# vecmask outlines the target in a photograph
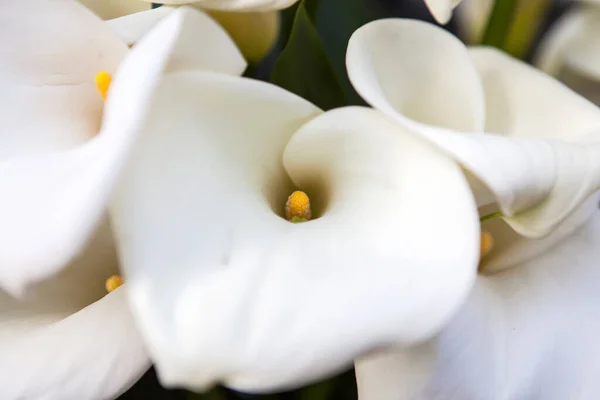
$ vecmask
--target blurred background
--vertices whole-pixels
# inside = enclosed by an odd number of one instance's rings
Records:
[[[422,0],[320,0],[312,19],[342,87],[346,104],[364,104],[352,88],[346,76],[344,59],[347,42],[352,33],[358,28],[368,22],[377,19],[395,17],[413,18],[435,23]],[[483,42],[500,47],[518,57],[530,62],[535,58],[541,40],[559,19],[577,5],[574,1],[564,0],[497,0],[501,2],[520,1],[524,6],[521,27],[513,34],[503,43],[494,43],[492,38],[481,38],[487,22],[487,12],[493,3],[489,0],[466,0],[448,24],[443,27],[453,33],[466,43],[470,44]],[[302,389],[289,392],[267,395],[239,393],[223,388],[217,388],[206,394],[197,394],[182,390],[167,390],[161,387],[157,379],[155,370],[151,369],[136,385],[119,398],[123,400],[139,399],[162,400],[191,400],[195,399],[212,400],[260,399],[269,400],[352,400],[357,398],[354,370],[350,370],[338,376]],[[274,65],[289,35],[296,10],[296,6],[281,12],[281,34],[280,39],[268,56],[260,63],[249,68],[247,75],[258,79],[269,80]],[[589,98],[593,98],[596,91],[590,91],[588,84],[582,86],[577,77],[570,76],[561,79]],[[526,6],[538,1],[548,2],[541,15],[527,15]]]

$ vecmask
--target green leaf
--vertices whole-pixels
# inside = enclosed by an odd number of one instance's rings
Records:
[[[517,9],[518,4],[518,0],[496,0],[489,16],[486,29],[485,29],[481,44],[496,47],[500,49],[504,48],[505,41],[510,30],[511,25]]]
[[[271,82],[308,100],[325,110],[343,106],[347,104],[343,90],[329,59],[314,25],[307,11],[303,0],[298,6],[296,12],[290,35],[286,45],[278,58],[271,74]]]

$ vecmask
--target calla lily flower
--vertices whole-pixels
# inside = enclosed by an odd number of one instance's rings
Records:
[[[466,48],[458,39],[434,25],[414,20],[390,19],[372,22],[357,30],[350,40],[347,53],[347,66],[350,79],[358,93],[373,107],[389,115],[398,124],[430,142],[449,154],[462,165],[474,188],[479,206],[496,203],[508,223],[520,234],[530,238],[543,238],[600,187],[600,111],[594,105],[545,74],[494,49],[481,47]]]
[[[257,63],[265,57],[277,41],[280,25],[279,10],[290,6],[298,0],[211,0],[189,1],[163,1],[164,6],[153,10],[151,1],[140,0],[80,0],[88,7],[104,19],[109,19],[108,23],[122,39],[132,46],[145,33],[166,15],[177,6],[184,5],[192,6],[205,11],[225,29],[236,43],[245,58],[251,63]]]
[[[424,0],[425,4],[436,21],[441,24],[445,24],[449,22],[450,18],[452,17],[452,13],[453,9],[459,5],[462,0]]]
[[[597,104],[600,104],[600,98],[598,86],[600,79],[600,24],[600,1],[594,0],[587,0],[579,4],[575,5],[560,18],[546,35],[541,42],[535,62],[539,68],[563,81],[571,87]]]
[[[458,309],[473,285],[479,257],[479,220],[471,190],[459,166],[433,146],[398,125],[382,113],[367,108],[351,107],[324,113],[305,100],[271,84],[219,73],[182,71],[165,76],[156,90],[135,102],[143,105],[135,124],[123,127],[139,138],[110,208],[132,310],[136,317],[163,385],[204,390],[219,382],[247,392],[294,388],[349,367],[357,357],[392,342],[413,343],[433,336]],[[284,218],[309,199],[312,208],[290,218],[303,223],[292,223]],[[137,81],[123,73],[116,78],[123,89]],[[132,52],[150,52],[150,41],[134,45]],[[122,67],[135,76],[137,68]],[[149,62],[145,68],[160,70]]]
[[[155,54],[151,51],[128,54],[128,49],[103,22],[79,4],[71,1],[30,0],[21,2],[3,2],[0,8],[3,22],[0,31],[8,40],[0,47],[1,113],[4,125],[0,169],[1,204],[0,251],[0,296],[2,307],[0,366],[3,372],[0,378],[0,399],[60,398],[65,399],[102,399],[116,397],[140,377],[150,363],[126,301],[126,286],[103,297],[105,280],[117,271],[117,262],[109,223],[106,219],[107,201],[136,137],[124,128],[135,124],[144,105],[135,97],[152,90],[160,81],[162,72],[201,69],[240,74],[246,65],[234,44],[223,30],[209,18],[185,9],[173,13],[157,31],[151,32],[146,40],[160,55],[161,62],[168,63],[158,72],[147,68]],[[104,106],[94,80],[99,70],[104,77],[119,71],[108,90]],[[178,41],[173,43],[161,37],[165,30],[179,32]],[[137,85],[134,93],[121,88],[118,77],[122,73],[130,86]],[[136,74],[120,69],[123,60]]]
[[[454,37],[433,25],[409,20],[384,20],[371,23],[358,30],[350,40],[347,56],[347,65],[351,82],[367,102],[390,116],[396,123],[446,152],[462,165],[471,183],[483,216],[500,209],[504,217],[484,222],[483,230],[490,232],[496,243],[494,250],[482,259],[476,284],[467,301],[440,334],[418,346],[390,349],[360,360],[356,365],[361,399],[429,398],[434,399],[507,399],[530,398],[559,399],[571,397],[592,398],[598,390],[595,378],[598,369],[597,356],[592,349],[600,325],[595,324],[598,252],[596,242],[600,238],[597,191],[599,187],[599,110],[590,103],[543,73],[498,51],[485,48],[466,48]]]

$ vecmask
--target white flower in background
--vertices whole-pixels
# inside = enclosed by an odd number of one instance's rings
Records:
[[[105,296],[104,283],[118,268],[110,227],[105,215],[109,195],[135,137],[125,129],[136,122],[145,105],[138,101],[160,82],[160,73],[147,67],[154,59],[154,52],[139,52],[127,57],[128,49],[101,21],[82,6],[70,1],[27,0],[1,3],[0,8],[2,36],[8,38],[0,47],[0,79],[3,89],[0,98],[0,113],[3,123],[0,172],[0,288],[0,334],[2,341],[0,348],[0,399],[101,399],[117,397],[142,375],[150,363],[125,299],[126,286]],[[168,70],[206,69],[240,74],[245,66],[243,59],[224,31],[210,19],[181,10],[166,21],[162,30],[145,39],[160,55]],[[136,75],[124,71],[128,81],[125,89],[117,75],[104,104],[94,82],[96,75],[105,78],[117,70],[124,57],[129,68],[136,68]],[[183,40],[176,45],[161,37],[165,30],[178,30]],[[106,96],[106,78],[100,87]],[[163,48],[172,50],[166,58]]]
[[[600,0],[587,0],[579,4],[573,5],[552,27],[540,44],[535,63],[542,70],[558,78],[597,104],[600,104]]]
[[[424,398],[439,399],[511,399],[526,398],[565,399],[576,393],[578,398],[596,398],[598,393],[597,375],[600,365],[595,345],[600,329],[596,319],[600,307],[597,288],[600,284],[598,265],[600,230],[596,191],[600,188],[600,110],[545,74],[496,50],[481,48],[466,49],[455,37],[435,26],[418,21],[389,19],[371,23],[358,30],[350,40],[347,56],[349,76],[354,86],[367,102],[390,116],[398,125],[427,140],[450,155],[462,165],[470,179],[483,215],[499,210],[507,217],[483,223],[483,229],[492,233],[496,248],[482,260],[481,269],[486,274],[479,277],[468,301],[439,335],[419,346],[380,354],[357,363],[357,376],[362,399]]]
[[[165,76],[156,92],[141,101],[136,124],[121,126],[140,137],[110,209],[130,299],[162,384],[203,390],[220,381],[245,392],[296,387],[349,367],[356,357],[395,341],[410,343],[432,336],[454,314],[473,285],[479,256],[479,222],[470,187],[456,163],[376,110],[354,107],[324,113],[308,102],[271,84],[217,73],[183,72]],[[298,188],[307,192],[312,205],[311,221],[294,224],[283,218],[287,197]],[[301,210],[294,217],[310,217],[299,204],[308,198],[299,193],[288,199],[288,210]],[[119,83],[135,82],[136,68],[124,67]],[[151,42],[138,42],[131,53],[152,51]],[[146,63],[146,69],[159,70],[153,63]]]
[[[458,6],[462,0],[424,0],[424,1],[430,12],[437,22],[441,24],[445,24],[448,23],[452,16],[452,12],[454,8]]]
[[[136,0],[79,0],[85,5],[104,19],[114,19],[108,22],[121,38],[130,44],[134,44],[138,39],[176,6],[185,5],[194,6],[199,10],[203,10],[223,26],[235,42],[246,59],[252,63],[256,63],[263,59],[277,41],[280,25],[279,10],[290,6],[298,0],[212,0],[190,1],[161,1],[165,5],[151,11],[152,4],[150,1]]]
[[[483,224],[483,229],[489,231],[502,242],[492,251],[496,253],[489,261],[493,263],[495,257],[502,258],[509,269],[494,275],[478,277],[474,290],[461,309],[438,336],[417,346],[391,349],[366,357],[355,364],[360,398],[366,400],[426,399],[441,400],[483,399],[490,400],[542,399],[547,400],[582,399],[597,399],[600,393],[600,350],[597,345],[600,329],[600,323],[597,317],[600,312],[600,270],[597,265],[600,258],[600,216],[598,210],[598,197],[594,196],[588,203],[569,218],[548,238],[536,241],[516,237],[499,219]]]

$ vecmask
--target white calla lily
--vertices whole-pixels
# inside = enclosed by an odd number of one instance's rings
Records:
[[[356,363],[356,372],[360,398],[365,400],[426,399],[438,400],[489,399],[593,399],[598,397],[600,386],[597,377],[600,370],[600,355],[596,344],[600,329],[597,316],[600,311],[599,285],[600,272],[598,268],[600,232],[600,213],[598,209],[598,196],[594,196],[566,220],[546,239],[533,241],[512,236],[508,227],[501,227],[502,220],[494,221],[495,226],[484,224],[484,229],[494,232],[494,237],[514,242],[523,249],[531,247],[545,249],[533,257],[514,257],[510,248],[496,255],[509,263],[511,268],[491,276],[479,276],[474,289],[465,304],[441,333],[431,340],[411,348],[397,348],[366,357]]]
[[[388,114],[401,126],[434,144],[461,163],[472,180],[479,204],[486,210],[498,206],[507,217],[483,222],[483,229],[491,233],[497,246],[482,259],[481,270],[490,276],[480,275],[468,300],[440,334],[418,346],[389,349],[356,362],[360,398],[381,400],[404,398],[453,399],[508,399],[531,398],[560,399],[569,397],[592,398],[599,391],[594,378],[599,367],[596,354],[589,351],[600,327],[594,323],[596,287],[600,279],[595,267],[598,255],[596,241],[600,239],[598,197],[593,195],[599,188],[599,112],[593,105],[542,73],[494,50],[482,48],[467,49],[453,37],[433,25],[408,20],[388,20],[371,23],[355,33],[349,44],[347,64],[351,80],[357,90],[370,104]]]
[[[5,34],[33,41],[35,31],[40,38],[38,43],[45,51],[37,53],[24,42],[12,41],[3,48],[5,73],[0,76],[4,85],[4,120],[9,128],[2,151],[3,161],[0,167],[0,185],[3,189],[1,218],[4,222],[0,234],[0,286],[16,294],[28,284],[52,275],[77,254],[91,235],[104,213],[109,194],[134,137],[123,131],[122,126],[130,125],[137,109],[142,106],[131,93],[121,90],[117,78],[113,83],[103,111],[101,98],[95,87],[94,76],[99,71],[115,71],[128,48],[80,5],[64,5],[65,12],[60,8],[42,15],[45,22],[53,12],[64,18],[56,24],[72,25],[76,33],[88,24],[96,29],[96,37],[86,38],[63,29],[58,38],[51,38],[52,27],[34,21],[32,25],[7,25],[7,29],[17,30]],[[243,59],[223,30],[209,18],[195,11],[182,9],[160,28],[152,32],[148,39],[156,42],[156,52],[130,54],[141,64],[159,55],[172,71],[186,69],[212,70],[240,74],[246,66]],[[135,83],[140,85],[137,95],[150,91],[161,78],[157,72],[146,68],[143,74],[137,71]],[[22,9],[14,5],[5,7],[4,15],[14,16],[16,24],[21,21]],[[179,42],[171,43],[156,37],[165,30],[178,32]],[[188,49],[199,45],[190,40],[207,38],[200,52]],[[55,3],[39,0],[39,7],[52,8]],[[72,63],[73,58],[83,58],[87,63]],[[164,48],[171,52],[168,57],[160,52]],[[29,69],[15,69],[23,65],[32,65]],[[88,45],[93,38],[97,47]]]
[[[163,385],[182,386],[203,390],[220,381],[245,391],[278,389],[298,386],[348,367],[358,355],[399,340],[409,344],[431,336],[452,316],[470,290],[475,277],[479,251],[479,222],[471,191],[457,163],[378,112],[364,108],[345,108],[324,114],[312,104],[271,84],[221,74],[189,71],[169,74],[147,99],[138,101],[146,106],[130,129],[140,130],[139,139],[110,209],[133,311],[141,327]],[[307,192],[313,200],[315,220],[295,225],[282,218],[286,198],[297,186]],[[139,42],[132,51],[146,52],[151,43]],[[126,66],[122,69],[136,73],[138,69]],[[388,313],[389,304],[398,306]]]
[[[412,20],[388,19],[373,22],[362,27],[351,38],[347,53],[347,66],[351,82],[368,103],[393,117],[398,124],[436,145],[457,160],[473,178],[479,188],[482,182],[489,191],[477,193],[480,206],[495,200],[509,225],[526,237],[544,237],[600,187],[600,112],[594,105],[551,78],[529,66],[495,50],[484,48],[467,49],[455,37],[434,25]]]
[[[135,138],[126,128],[134,125],[144,104],[139,103],[159,84],[163,71],[192,70],[198,69],[240,74],[246,66],[234,44],[221,27],[205,15],[183,8],[174,13],[145,39],[154,50],[129,54],[127,47],[105,24],[82,6],[72,1],[31,0],[22,2],[4,2],[0,7],[3,22],[0,32],[11,39],[0,45],[0,78],[3,88],[0,105],[5,127],[0,154],[1,219],[0,236],[0,288],[1,329],[0,364],[4,372],[0,382],[0,398],[70,398],[103,399],[117,396],[133,383],[150,365],[126,301],[124,288],[104,296],[104,280],[116,272],[117,266],[111,234],[105,219],[108,198]],[[100,71],[117,72],[104,107],[93,77]],[[167,64],[159,69],[145,68],[156,58]],[[119,66],[125,57],[129,66],[136,66],[135,75]],[[128,90],[120,88],[122,79],[128,80]]]

